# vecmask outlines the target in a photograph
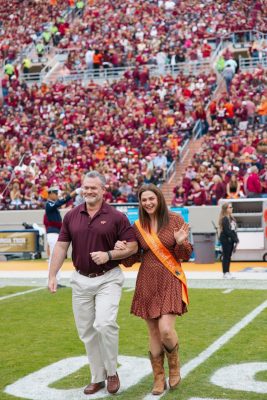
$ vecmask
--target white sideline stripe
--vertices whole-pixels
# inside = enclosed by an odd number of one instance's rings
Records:
[[[227,289],[222,292],[223,294],[227,294],[233,291],[235,289]]]
[[[42,290],[47,288],[43,287],[38,287],[40,288],[31,289],[26,291],[20,292],[19,292],[5,296],[0,297],[0,301],[3,300],[10,298],[15,297],[26,294]]]
[[[126,292],[131,292],[135,290],[135,288],[129,288],[124,290]]]
[[[231,328],[205,350],[199,354],[199,355],[188,362],[181,368],[181,377],[184,378],[191,372],[203,363],[212,355],[231,339],[259,315],[267,306],[267,300],[266,300],[252,311],[248,314],[241,320]],[[145,400],[150,400],[155,399],[155,395],[149,394],[142,399]],[[160,398],[169,392],[164,392],[163,394],[157,397],[158,400]]]

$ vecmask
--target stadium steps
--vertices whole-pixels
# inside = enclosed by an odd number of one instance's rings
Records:
[[[202,137],[196,140],[192,139],[189,143],[188,148],[185,153],[181,160],[176,164],[176,168],[174,173],[170,178],[168,182],[164,182],[161,188],[162,191],[165,197],[167,204],[170,205],[173,197],[173,190],[177,183],[177,177],[181,176],[182,173],[185,172],[186,168],[189,164],[191,162],[192,158],[196,152],[197,152],[201,145],[204,139]]]

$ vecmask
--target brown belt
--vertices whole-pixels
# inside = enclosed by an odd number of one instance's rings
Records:
[[[93,273],[87,274],[79,270],[77,270],[78,273],[89,278],[93,278],[104,275],[105,273],[109,271],[110,270],[104,270],[100,272],[96,273]]]

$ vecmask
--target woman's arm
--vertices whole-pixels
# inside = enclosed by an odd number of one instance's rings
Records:
[[[174,249],[175,255],[178,261],[179,260],[188,261],[190,258],[193,248],[190,242],[188,237],[189,235],[189,228],[188,224],[186,224],[182,217],[178,214],[175,216],[174,231],[174,236],[176,243]],[[182,241],[178,239],[180,235]],[[183,230],[185,233],[187,234],[183,234]]]

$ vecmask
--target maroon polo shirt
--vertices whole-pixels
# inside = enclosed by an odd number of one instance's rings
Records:
[[[103,202],[101,209],[91,218],[87,212],[85,202],[69,211],[65,216],[63,220],[63,224],[59,236],[58,241],[63,242],[72,242],[72,260],[76,269],[86,274],[99,272],[103,270],[109,270],[117,266],[121,260],[113,260],[101,265],[94,263],[90,255],[91,252],[112,250],[117,240],[131,242],[136,241],[135,233],[126,215],[118,211],[113,207]]]

